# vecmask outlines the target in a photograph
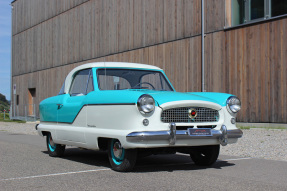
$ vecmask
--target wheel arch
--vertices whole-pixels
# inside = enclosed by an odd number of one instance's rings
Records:
[[[41,131],[42,136],[46,136],[52,133],[48,131]]]
[[[109,141],[113,138],[99,137],[98,138],[98,146],[100,150],[107,151],[108,149]]]

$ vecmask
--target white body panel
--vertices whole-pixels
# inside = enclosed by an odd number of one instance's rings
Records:
[[[175,102],[169,102],[164,104],[159,107],[155,107],[154,113],[148,115],[144,115],[139,112],[136,105],[92,105],[84,106],[73,123],[72,124],[58,123],[41,123],[38,127],[39,134],[43,136],[42,131],[51,132],[54,142],[60,144],[71,145],[85,148],[98,150],[98,138],[114,138],[119,140],[124,148],[146,148],[167,147],[171,146],[168,140],[153,140],[138,142],[136,143],[128,142],[126,136],[130,133],[135,132],[158,131],[169,131],[169,123],[164,123],[160,120],[162,109],[167,109],[185,106],[186,107],[192,107],[199,106],[211,108],[218,110],[220,117],[218,122],[198,123],[176,123],[176,127],[183,126],[194,126],[195,129],[197,125],[216,125],[216,130],[220,130],[221,126],[225,125],[228,130],[237,129],[235,125],[231,123],[231,118],[233,117],[227,110],[227,108],[211,102],[199,101],[177,101]],[[199,138],[195,139],[187,139],[177,140],[173,147],[184,146],[190,146],[209,145],[220,144],[218,139],[202,139]],[[149,125],[144,127],[143,123],[144,118],[149,120]],[[227,143],[235,143],[237,138],[233,139],[229,139]]]

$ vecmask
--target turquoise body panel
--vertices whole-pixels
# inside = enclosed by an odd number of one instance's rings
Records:
[[[54,97],[47,98],[40,103],[40,120],[50,122],[73,123],[78,114],[85,105],[94,105],[117,104],[136,104],[139,97],[144,94],[148,94],[152,96],[155,100],[155,105],[158,106],[168,102],[188,100],[192,100],[205,101],[216,103],[223,107],[226,106],[226,100],[233,95],[229,94],[212,92],[192,92],[182,93],[174,91],[157,91],[144,89],[116,90],[99,90],[98,85],[97,79],[98,78],[94,77],[94,90],[86,95],[76,96],[71,96],[68,94],[59,95]],[[93,68],[93,75],[96,76],[96,69],[98,68]],[[160,71],[164,74],[164,73],[161,69]],[[58,104],[61,104],[59,108]]]
[[[40,114],[40,120],[43,121],[53,121],[53,122],[57,121],[57,111],[58,106],[57,105],[59,102],[59,98],[58,96],[54,96],[46,99],[41,102],[39,106]]]
[[[59,103],[63,104],[62,105],[61,108],[58,109],[58,122],[68,123],[72,123],[77,115],[85,104],[87,104],[86,101],[86,97],[89,95],[77,96],[71,96],[68,94],[63,94],[65,95],[60,95]]]

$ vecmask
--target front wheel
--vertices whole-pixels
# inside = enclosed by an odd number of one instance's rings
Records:
[[[193,160],[196,165],[201,166],[209,166],[215,163],[218,157],[220,149],[220,145],[211,145],[207,146],[202,146],[194,147],[191,149],[190,156],[192,160]]]
[[[50,133],[46,136],[47,151],[48,149],[49,156],[54,157],[58,157],[63,156],[65,149],[65,145],[62,145],[54,143],[54,142]]]
[[[109,161],[111,165],[113,170],[122,172],[131,171],[133,168],[136,162],[137,156],[137,150],[135,149],[124,149],[121,145],[120,141],[116,139],[111,139],[109,143],[108,149],[108,153]]]

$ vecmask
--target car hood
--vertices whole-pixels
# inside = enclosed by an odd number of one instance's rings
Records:
[[[226,100],[233,95],[223,93],[207,92],[190,92],[184,93],[178,92],[164,91],[142,90],[121,90],[117,91],[111,90],[107,90],[103,91],[97,92],[92,93],[89,97],[92,99],[89,99],[88,103],[94,103],[92,102],[105,104],[108,103],[136,103],[138,99],[141,95],[146,94],[151,95],[155,100],[157,105],[161,105],[169,102],[189,100],[197,101],[205,101],[215,103],[220,105],[221,106],[225,106],[226,104]]]
[[[187,100],[198,101],[204,101],[216,103],[222,106],[222,100],[220,100],[217,98],[212,96],[208,96],[208,94],[199,94],[175,92],[164,92],[160,91],[162,92],[153,92],[147,93],[150,95],[157,101],[159,105],[160,105],[164,104],[168,102],[181,101]]]

